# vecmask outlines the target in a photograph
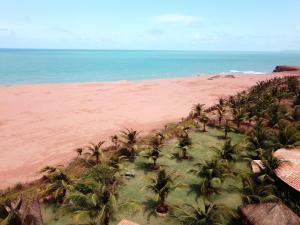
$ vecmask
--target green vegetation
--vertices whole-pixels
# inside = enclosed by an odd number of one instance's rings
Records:
[[[292,192],[278,180],[274,171],[282,166],[283,161],[272,154],[279,148],[291,148],[300,144],[299,101],[299,80],[294,77],[284,77],[261,82],[249,90],[237,94],[226,99],[220,98],[218,104],[206,109],[203,104],[196,104],[188,117],[177,124],[169,124],[162,130],[149,136],[141,138],[138,131],[131,129],[122,130],[121,135],[111,136],[111,146],[104,149],[102,141],[84,148],[75,149],[77,156],[67,167],[46,167],[41,171],[44,175],[40,180],[34,183],[5,191],[0,202],[0,217],[1,225],[7,224],[12,212],[17,215],[17,208],[9,208],[5,204],[21,195],[38,195],[43,202],[42,207],[45,225],[76,224],[104,225],[115,224],[124,217],[141,224],[159,225],[192,224],[241,224],[237,207],[245,204],[283,200],[293,211],[300,214],[300,206]],[[253,159],[260,159],[265,167],[259,174],[251,174],[250,163]],[[218,125],[212,118],[217,115]]]

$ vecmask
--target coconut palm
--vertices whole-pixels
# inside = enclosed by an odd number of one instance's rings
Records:
[[[293,104],[294,106],[299,105],[300,105],[300,92],[298,92],[294,100]]]
[[[83,176],[83,179],[90,179],[94,180],[99,183],[105,184],[107,186],[112,185],[116,180],[116,174],[118,171],[119,170],[114,167],[112,167],[106,164],[99,164],[87,170]]]
[[[280,129],[279,130],[274,132],[275,140],[275,144],[276,148],[285,148],[283,147],[290,148],[300,146],[300,132],[295,129],[296,128],[286,126],[282,126],[278,128]]]
[[[201,118],[200,116],[200,121],[203,122],[203,132],[207,132],[206,127],[207,122],[208,124],[209,118],[205,115],[207,114],[202,114]]]
[[[161,138],[160,140],[159,136],[155,136],[151,138],[150,143],[150,149],[147,153],[142,156],[146,158],[147,158],[153,162],[151,166],[154,170],[159,168],[159,165],[158,167],[157,162],[158,158],[162,156],[160,152],[161,142]]]
[[[218,193],[223,181],[226,176],[229,176],[229,167],[227,162],[226,161],[218,160],[213,160],[211,161],[203,161],[200,163],[195,164],[193,169],[190,170],[190,172],[198,176],[202,179],[200,185],[200,193],[204,195],[205,197],[210,198],[214,193]]]
[[[77,158],[78,158],[82,155],[83,151],[83,148],[76,148],[75,151],[77,154]]]
[[[152,192],[157,195],[157,199],[156,212],[161,213],[167,213],[169,209],[168,205],[166,204],[166,200],[168,196],[170,193],[178,188],[182,187],[184,185],[176,184],[175,182],[178,178],[179,176],[175,174],[175,172],[168,173],[164,170],[160,170],[155,178],[151,177],[149,178],[151,182],[151,184],[147,186],[146,185],[146,189],[151,191]]]
[[[242,122],[245,121],[246,117],[246,115],[243,109],[241,108],[236,108],[238,109],[233,109],[233,119],[232,121],[236,124],[237,128],[238,129],[239,129]]]
[[[280,120],[284,118],[284,117],[281,112],[280,105],[278,104],[271,104],[268,108],[268,125],[271,127],[273,127],[279,124]]]
[[[127,129],[127,128],[123,131],[121,131],[121,136],[122,138],[121,142],[127,150],[131,158],[135,158],[136,154],[136,144],[138,140],[138,136],[140,133],[139,131],[131,129]]]
[[[87,150],[90,151],[85,154],[87,154],[89,158],[95,158],[95,163],[98,164],[102,161],[104,157],[103,152],[101,148],[101,146],[106,142],[104,141],[99,141],[97,144],[91,143],[91,145],[87,147]]]
[[[272,143],[270,131],[266,128],[264,126],[261,121],[260,123],[259,121],[253,129],[251,129],[247,136],[248,146],[247,145],[248,150],[253,151],[251,152],[256,152],[260,149],[270,149],[268,148],[272,147],[273,143]]]
[[[205,202],[205,200],[203,206],[200,206],[198,202],[196,206],[194,206],[190,204],[185,204],[181,207],[176,207],[175,209],[174,216],[178,221],[180,224],[185,225],[218,225],[223,224],[224,218],[227,216],[232,215],[232,212],[226,206],[222,204],[218,204],[211,202]]]
[[[234,131],[234,129],[228,121],[226,121],[225,125],[224,123],[222,127],[224,131],[224,139],[227,139],[228,137],[228,133],[232,131]]]
[[[49,166],[42,169],[41,172],[46,174],[44,176],[47,183],[46,187],[41,191],[41,195],[51,199],[58,203],[62,203],[66,194],[68,189],[71,188],[72,183],[73,183],[71,178],[67,175],[63,169],[64,168],[56,167],[49,167]]]
[[[267,184],[268,185],[264,184],[259,185],[254,182],[250,177],[244,177],[243,180],[243,187],[241,191],[242,198],[244,203],[247,204],[255,204],[264,202],[268,202],[277,201],[278,199],[274,194],[275,188],[273,185]]]
[[[218,118],[219,122],[219,125],[221,125],[224,115],[225,111],[223,107],[219,105],[217,107],[217,112],[219,116],[219,120]]]
[[[194,118],[200,117],[201,116],[204,109],[205,104],[203,104],[197,103],[199,104],[195,104],[192,109]]]
[[[162,145],[165,139],[165,135],[161,132],[159,132],[155,134],[155,136],[157,139],[159,145]]]
[[[212,178],[217,177],[222,179],[226,177],[229,173],[229,167],[227,163],[225,161],[214,159],[215,160],[207,161],[203,161],[199,163],[194,164],[194,168],[190,170],[190,172],[202,178]]]
[[[225,99],[221,97],[220,96],[218,100],[218,104],[220,107],[224,107],[225,105]]]
[[[270,150],[266,152],[265,155],[262,160],[263,168],[263,173],[268,176],[269,180],[273,181],[274,177],[276,180],[276,178],[275,174],[276,170],[280,169],[284,163],[288,163],[287,161],[282,159],[283,158],[277,157],[275,156],[273,150]],[[264,178],[264,176],[261,177]]]
[[[290,119],[292,122],[296,122],[300,121],[300,105],[296,105],[295,107],[294,105],[293,111],[290,117]]]
[[[221,160],[222,159],[228,160],[230,161],[234,161],[238,159],[238,145],[232,145],[231,140],[232,139],[227,139],[224,144],[221,148],[217,147],[213,147],[213,150],[217,152]]]
[[[105,185],[90,181],[88,186],[91,188],[91,192],[86,194],[79,192],[81,191],[76,191],[70,192],[67,196],[65,200],[66,207],[74,213],[74,218],[77,222],[84,218],[88,218],[88,224],[93,225],[109,225],[110,221],[113,219],[114,215],[117,210],[118,206],[117,201],[117,196],[115,192],[114,192]]]
[[[181,156],[181,159],[188,159],[188,157],[187,152],[190,147],[192,144],[191,138],[189,137],[188,133],[183,132],[179,137],[179,140],[178,147],[180,150],[179,156]]]
[[[297,93],[299,90],[300,84],[297,76],[290,76],[286,77],[286,82],[288,90],[289,91],[293,94]]]
[[[119,139],[117,135],[115,135],[111,136],[111,138],[112,146],[114,150],[118,149],[119,145]]]

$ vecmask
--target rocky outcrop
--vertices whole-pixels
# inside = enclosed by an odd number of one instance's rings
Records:
[[[272,71],[275,72],[279,72],[294,71],[300,71],[300,66],[294,66],[280,65],[281,66],[276,66],[274,70]]]

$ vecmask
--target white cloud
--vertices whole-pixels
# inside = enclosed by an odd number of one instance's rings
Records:
[[[152,21],[159,23],[184,23],[188,24],[198,22],[202,21],[201,20],[201,18],[199,17],[185,15],[179,14],[163,14],[163,15],[152,17],[151,20]]]
[[[298,25],[297,28],[298,31],[300,31],[300,25]]]

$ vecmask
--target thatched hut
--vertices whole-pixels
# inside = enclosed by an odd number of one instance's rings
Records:
[[[140,225],[138,224],[125,219],[121,220],[118,224],[119,225]]]
[[[240,207],[240,210],[243,217],[244,224],[249,225],[300,225],[300,218],[292,211],[285,205],[281,202],[276,202],[272,203],[267,203],[253,204],[247,205]]]
[[[254,174],[258,174],[262,172],[265,168],[265,166],[264,166],[262,161],[260,160],[252,160],[251,163],[251,167],[252,171]]]
[[[38,199],[34,198],[35,199],[30,199],[24,200],[21,207],[20,212],[22,219],[22,225],[43,225],[42,213],[41,212],[40,204]]]
[[[291,187],[300,194],[300,147],[295,147],[297,148],[289,149],[281,149],[277,150],[274,154],[276,156],[288,162],[285,163],[278,169],[275,172],[278,178],[279,178],[285,183]]]

